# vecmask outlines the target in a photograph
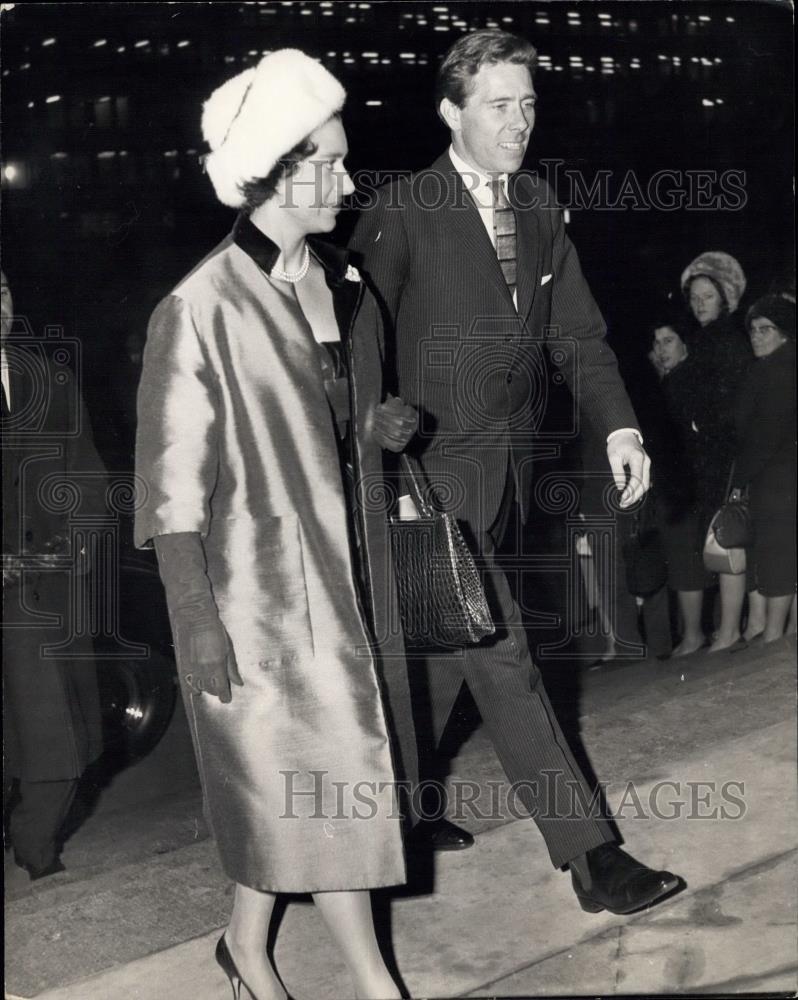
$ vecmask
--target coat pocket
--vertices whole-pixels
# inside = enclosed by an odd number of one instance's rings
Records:
[[[314,655],[304,558],[298,517],[290,513],[278,517],[233,517],[214,525],[206,543],[208,567],[221,617],[230,635],[237,653],[245,650],[258,661],[277,661],[303,653]]]

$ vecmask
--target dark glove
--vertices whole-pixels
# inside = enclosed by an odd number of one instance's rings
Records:
[[[403,403],[401,399],[388,394],[386,401],[378,405],[375,409],[373,432],[375,440],[385,449],[394,452],[401,452],[417,431],[417,412],[413,407]]]
[[[164,585],[173,632],[178,673],[182,681],[193,694],[209,693],[218,696],[223,703],[231,702],[231,683],[243,685],[237,666],[232,645],[220,619],[206,572],[205,554],[199,533],[187,532],[156,536],[154,540],[160,575]]]

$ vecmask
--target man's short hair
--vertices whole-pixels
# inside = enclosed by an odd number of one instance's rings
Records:
[[[498,29],[485,29],[464,35],[450,48],[438,70],[435,89],[435,105],[440,116],[440,102],[446,98],[459,107],[463,106],[471,91],[473,78],[484,64],[495,64],[505,62],[526,66],[532,76],[537,66],[537,51],[531,43],[517,35]]]

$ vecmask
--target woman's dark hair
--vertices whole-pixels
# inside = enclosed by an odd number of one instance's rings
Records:
[[[305,137],[283,156],[277,162],[266,176],[243,182],[238,186],[244,198],[243,211],[249,215],[273,196],[279,183],[282,179],[293,175],[301,162],[314,154],[318,148],[316,144],[310,141],[309,137]]]
[[[250,214],[273,196],[280,181],[293,175],[302,161],[312,156],[317,152],[318,146],[307,136],[280,158],[272,169],[266,176],[246,181],[240,184],[239,188],[244,198],[242,209],[246,214]],[[340,119],[340,115],[336,113],[330,119]]]
[[[525,66],[533,76],[537,65],[537,52],[532,44],[519,36],[497,29],[485,29],[462,36],[449,50],[438,70],[435,88],[435,105],[440,117],[440,102],[446,98],[459,107],[463,106],[471,90],[472,79],[484,64],[494,64],[507,62]]]
[[[795,303],[783,295],[775,295],[771,294],[762,297],[753,304],[747,312],[745,320],[746,329],[750,332],[752,321],[757,318],[764,318],[769,320],[786,338],[794,340],[796,336]]]
[[[730,314],[730,308],[726,294],[720,283],[713,277],[705,273],[697,273],[689,278],[684,284],[683,291],[685,302],[689,305],[690,290],[695,280],[702,278],[710,282],[717,291],[721,300],[721,304],[720,315],[724,316]]]
[[[685,345],[689,344],[690,335],[688,325],[682,317],[666,314],[659,317],[654,321],[648,324],[648,343],[653,344],[655,334],[657,330],[666,327],[672,329],[680,338]]]

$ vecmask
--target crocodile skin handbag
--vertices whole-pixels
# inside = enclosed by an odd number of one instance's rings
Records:
[[[397,579],[399,606],[406,644],[411,647],[443,647],[456,648],[475,643],[495,631],[479,572],[469,549],[455,520],[450,514],[437,510],[425,499],[409,461],[402,455],[402,462],[420,516],[413,520],[392,520],[390,533],[392,554]]]

